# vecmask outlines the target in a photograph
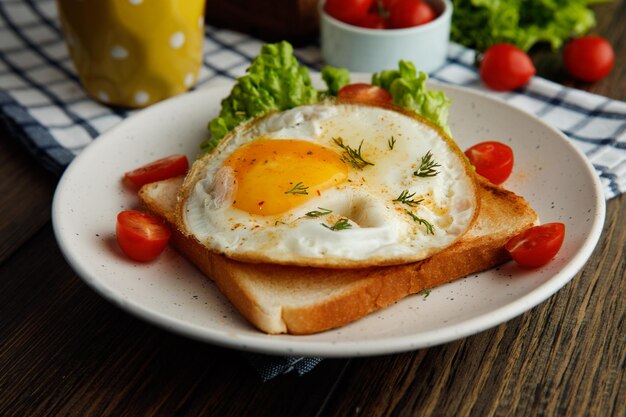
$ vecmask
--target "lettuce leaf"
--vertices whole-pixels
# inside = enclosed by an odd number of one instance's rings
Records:
[[[204,151],[211,151],[225,135],[241,123],[251,118],[270,111],[286,110],[297,106],[317,102],[319,98],[319,92],[312,86],[309,73],[307,68],[299,64],[293,53],[293,48],[287,41],[264,45],[261,49],[260,55],[255,58],[247,70],[247,74],[239,78],[231,91],[229,96],[222,100],[222,106],[219,116],[209,121],[210,138],[203,142],[201,146]]]
[[[417,73],[415,66],[410,62],[400,60],[398,70],[384,70],[379,73],[372,74],[372,83],[389,91],[392,95],[394,104],[414,111],[432,122],[438,126],[449,135],[451,135],[447,121],[449,112],[449,107],[451,103],[443,91],[435,90],[427,90],[426,85],[427,75],[422,72]]]
[[[504,42],[512,43],[526,51],[537,43],[546,42],[555,50],[560,48],[566,40],[573,36],[579,36],[585,33],[595,25],[595,17],[593,11],[589,9],[588,5],[600,1],[594,0],[453,0],[454,10],[452,18],[451,39],[466,46],[483,51],[495,43]]]
[[[321,76],[323,80],[326,84],[328,88],[328,95],[336,96],[339,90],[344,86],[350,83],[350,76],[349,71],[345,68],[337,68],[330,66],[324,66],[321,72]]]
[[[322,69],[322,78],[328,87],[327,91],[318,91],[312,85],[308,69],[299,64],[293,53],[293,48],[288,42],[263,45],[259,56],[253,60],[245,75],[237,79],[228,97],[224,98],[221,103],[222,107],[218,116],[209,122],[210,137],[201,144],[202,151],[208,152],[215,148],[222,138],[241,123],[249,119],[271,111],[281,111],[302,105],[316,103],[330,95],[336,95],[339,89],[350,82],[350,75],[347,69],[327,66]],[[449,134],[447,123],[448,110],[450,102],[442,91],[427,91],[425,84],[427,77],[424,73],[417,73],[413,63],[400,61],[398,70],[389,70],[373,75],[373,83],[389,90],[393,96],[395,104],[415,111],[436,124]]]

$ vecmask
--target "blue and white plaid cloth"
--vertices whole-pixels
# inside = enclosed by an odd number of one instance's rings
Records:
[[[102,133],[127,117],[132,111],[108,108],[90,99],[82,89],[63,40],[54,0],[0,0],[0,117],[16,137],[51,171],[60,174],[76,155]],[[626,103],[562,86],[535,76],[525,88],[513,92],[495,93],[484,88],[473,66],[474,52],[454,43],[449,47],[447,64],[430,76],[437,81],[473,88],[498,97],[534,115],[561,130],[581,149],[593,164],[603,184],[606,198],[610,199],[626,191]],[[262,42],[243,34],[206,26],[203,66],[198,79],[198,86],[218,85],[243,75],[251,60],[259,52]],[[272,357],[261,355],[248,355],[248,359],[264,380],[292,371],[304,374],[318,364],[320,358]],[[297,49],[296,54],[300,61],[316,71],[323,65],[318,46]]]

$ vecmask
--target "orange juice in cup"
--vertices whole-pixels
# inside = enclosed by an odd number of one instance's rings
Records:
[[[90,96],[105,104],[136,108],[143,107],[186,91],[195,84],[202,61],[202,50],[204,38],[204,14],[205,0],[57,0],[61,22],[71,56],[84,88]]]

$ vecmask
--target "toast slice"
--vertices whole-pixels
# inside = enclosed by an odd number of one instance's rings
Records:
[[[358,269],[329,269],[246,263],[230,259],[222,255],[209,251],[192,238],[186,237],[177,230],[175,212],[178,194],[183,178],[179,177],[145,185],[139,192],[140,200],[148,210],[164,219],[172,229],[172,243],[176,249],[214,281],[220,290],[247,320],[263,332],[270,333],[310,334],[342,326],[407,296],[477,272],[492,268],[510,259],[503,245],[509,238],[538,222],[537,214],[524,199],[479,177],[478,181],[481,207],[477,220],[468,232],[452,246],[425,260],[404,265]]]

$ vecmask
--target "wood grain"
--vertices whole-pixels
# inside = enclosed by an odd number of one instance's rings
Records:
[[[54,240],[50,219],[50,206],[56,179],[42,168],[12,140],[10,133],[0,128],[0,277],[0,417],[135,416],[291,416],[526,416],[626,416],[626,199],[626,195],[609,201],[603,234],[590,260],[568,285],[543,303],[515,319],[471,337],[437,347],[393,355],[354,359],[326,359],[306,376],[285,375],[263,384],[242,353],[182,338],[137,319],[105,301],[83,283],[64,261]],[[564,74],[558,55],[540,48],[532,53],[540,74],[552,80],[626,101],[626,29],[626,0],[597,5],[598,23],[595,32],[608,37],[616,49],[616,67],[606,80],[593,84],[577,83]]]

